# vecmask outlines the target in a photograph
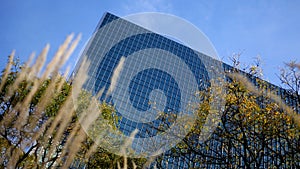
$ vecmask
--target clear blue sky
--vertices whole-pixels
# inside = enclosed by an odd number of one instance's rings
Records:
[[[26,61],[31,52],[39,53],[46,43],[51,43],[51,56],[69,33],[82,33],[82,39],[75,53],[68,64],[72,66],[74,64],[79,52],[94,30],[99,20],[105,11],[121,16],[139,12],[160,12],[169,13],[178,16],[187,20],[194,24],[206,34],[215,47],[221,59],[230,64],[228,57],[235,53],[242,53],[241,57],[241,61],[246,64],[251,64],[258,55],[261,57],[264,70],[264,78],[278,85],[279,81],[276,76],[279,72],[279,68],[284,62],[288,62],[294,60],[300,61],[300,1],[292,0],[284,1],[280,0],[276,1],[243,1],[239,0],[233,1],[216,1],[196,0],[192,1],[174,0],[127,0],[117,1],[91,0],[87,1],[71,0],[9,0],[0,2],[0,70],[4,68],[8,56],[13,49],[16,49],[16,53],[22,61]]]

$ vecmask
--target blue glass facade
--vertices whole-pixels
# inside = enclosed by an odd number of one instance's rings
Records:
[[[152,128],[157,128],[162,125],[162,117],[149,117],[142,122],[138,122],[131,119],[142,119],[142,116],[151,116],[151,114],[158,114],[153,111],[177,114],[188,110],[188,105],[195,101],[195,93],[209,85],[209,80],[212,75],[207,67],[219,63],[205,55],[191,49],[183,45],[158,34],[152,32],[125,20],[119,18],[107,12],[101,20],[95,31],[93,36],[82,55],[81,60],[85,57],[91,62],[88,72],[89,78],[83,87],[95,94],[101,89],[105,89],[101,99],[108,98],[106,101],[110,102],[116,107],[118,114],[122,119],[119,126],[121,131],[128,136],[137,128],[139,132],[135,137],[144,138],[156,136],[157,130]],[[110,85],[114,70],[118,64],[121,57],[125,57],[127,61],[124,66],[121,79],[125,79],[117,84],[116,89],[120,91],[117,97],[110,96],[106,96]],[[132,112],[128,116],[124,116],[124,111],[128,111]],[[153,103],[157,109],[154,110]]]

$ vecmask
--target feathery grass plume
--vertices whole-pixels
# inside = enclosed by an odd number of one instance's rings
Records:
[[[79,34],[74,41],[73,40],[70,46],[66,51],[64,55],[64,57],[62,57],[62,59],[60,63],[62,65],[66,64],[65,63],[69,58],[74,51],[79,42],[81,38],[81,34]]]
[[[33,141],[37,140],[42,134],[45,130],[46,126],[50,125],[53,122],[51,117],[45,122],[44,122],[39,130],[37,130],[36,126],[38,126],[38,118],[41,117],[41,112],[43,112],[46,106],[51,100],[55,94],[55,92],[60,92],[65,81],[58,73],[59,69],[72,53],[78,43],[80,36],[72,43],[68,49],[69,44],[72,40],[72,36],[69,36],[57,53],[57,54],[47,67],[46,71],[43,74],[41,79],[37,77],[43,68],[44,63],[49,49],[49,44],[45,47],[40,55],[36,60],[35,64],[29,69],[29,66],[34,55],[31,56],[28,62],[21,70],[17,75],[16,79],[13,84],[9,86],[9,90],[8,94],[12,95],[18,89],[21,82],[25,80],[29,82],[33,79],[33,84],[30,91],[22,102],[18,102],[11,110],[10,112],[5,114],[11,116],[12,118],[7,118],[5,116],[1,122],[1,125],[7,126],[11,123],[13,128],[15,127],[20,133],[24,133],[32,131],[36,132],[32,135]],[[51,73],[55,75],[51,78],[53,79],[50,84],[46,89],[36,107],[33,113],[29,115],[28,110],[31,100],[32,102],[33,97],[44,82],[44,81]],[[13,148],[9,147],[5,153],[9,158],[7,163],[8,167],[12,167],[18,165],[20,158],[23,153],[21,149],[17,147]],[[2,79],[6,79],[12,64],[13,55],[11,55],[10,60],[8,64],[5,72]],[[18,138],[21,139],[18,144],[20,144],[22,148],[24,145],[29,145],[28,141],[26,141],[29,138],[24,138],[25,143],[23,145],[23,138]],[[69,110],[73,109],[72,101],[69,101]],[[39,140],[41,144],[45,144],[47,137],[44,137],[44,140]],[[24,125],[33,127],[29,131],[28,128],[22,128]],[[63,116],[58,116],[53,119],[57,119],[61,120]],[[15,122],[7,119],[13,119],[13,117],[17,118]],[[65,112],[63,117],[65,120],[66,114],[73,114]],[[2,87],[6,80],[2,80],[1,85]],[[19,110],[19,115],[15,116],[15,111],[18,112]],[[68,69],[64,76],[66,77],[69,69]],[[53,135],[53,130],[49,134],[49,135]],[[37,131],[33,131],[34,128],[36,128]],[[58,61],[63,60],[63,63]],[[33,118],[34,120],[27,121]],[[59,126],[63,129],[62,125]]]
[[[50,125],[53,121],[52,117],[51,119],[50,117],[46,122],[42,124],[42,125],[39,129],[38,131],[33,134],[32,139],[34,141],[39,139],[39,136],[40,138],[42,134],[44,134],[45,130],[46,132],[46,127],[49,126],[50,126]],[[42,140],[43,142],[46,140]],[[48,137],[44,137],[46,138]],[[44,135],[45,136],[47,135]]]
[[[75,101],[78,99],[76,98],[78,98],[81,91],[83,85],[86,81],[88,77],[87,74],[88,68],[90,64],[90,62],[85,59],[83,59],[82,64],[80,66],[76,76],[74,79],[71,80],[73,81],[72,84],[73,84],[72,91],[72,96]],[[76,107],[77,103],[75,102],[74,104]]]
[[[97,138],[93,143],[92,145],[85,154],[85,159],[88,159],[92,154],[96,152],[100,142],[102,138],[98,137]]]
[[[101,114],[101,110],[99,111],[97,106],[93,106],[92,108],[94,109],[90,110],[89,111],[91,105],[97,105],[98,99],[103,93],[104,89],[103,87],[97,94],[96,96],[91,99],[92,102],[89,106],[87,113],[92,112],[98,112],[95,114],[90,114],[84,115],[84,113],[82,113],[82,115],[79,120],[83,128],[87,131],[91,125]],[[124,64],[125,58],[126,57],[121,57],[121,58],[118,64],[114,70],[113,73],[111,80],[111,83],[108,90],[106,97],[112,93],[115,88],[119,77],[119,75],[122,70]],[[87,158],[95,152],[102,139],[103,138],[97,137],[96,139],[89,150],[88,151],[85,156]],[[123,168],[127,168],[127,157],[125,157],[124,160],[124,166],[126,163],[126,167]],[[131,143],[127,141],[125,143],[127,147]],[[134,134],[133,137],[136,135],[137,131],[135,131],[131,134]],[[121,151],[123,151],[122,149],[121,147]]]
[[[288,106],[284,103],[284,102],[279,96],[275,94],[268,90],[267,95],[268,96],[277,103],[279,107],[283,109],[287,114],[288,115],[293,119],[296,124],[300,127],[300,115],[298,114],[294,111]],[[260,96],[264,93],[259,90],[245,77],[237,73],[232,73],[228,75],[232,78],[234,78],[243,83],[248,90],[259,96]]]
[[[42,79],[46,79],[51,73],[52,72],[58,71],[58,70],[62,64],[61,60],[62,58],[73,38],[74,34],[70,34],[72,35],[67,36],[66,40],[64,42],[59,48],[51,61],[46,67],[46,69],[43,74],[41,78]]]
[[[32,100],[34,95],[38,89],[39,87],[39,80],[37,79],[35,79],[33,83],[33,85],[30,91],[26,96],[24,100],[25,101],[20,102],[19,101],[15,107],[15,110],[19,112],[19,114],[16,122],[14,126],[14,128],[17,128],[18,130],[24,126],[25,125],[29,114],[28,113],[29,106],[31,101]]]
[[[57,144],[63,133],[63,132],[66,128],[70,122],[74,111],[73,99],[79,96],[79,91],[80,91],[83,84],[87,78],[86,72],[90,62],[86,62],[84,59],[83,63],[78,72],[78,76],[72,81],[74,81],[72,91],[72,96],[68,96],[67,100],[66,101],[53,121],[48,131],[47,130],[47,135],[51,135],[54,131],[54,130],[59,124],[59,127],[54,138],[54,143]],[[65,146],[64,151],[63,149],[62,156],[64,156],[67,152],[67,151],[74,140],[73,140],[81,125],[77,122],[78,123],[74,124],[75,126],[71,132],[64,146]],[[55,146],[51,146],[50,151],[51,152],[54,150]],[[76,91],[75,96],[74,95],[74,91]]]
[[[124,159],[124,163],[123,165],[124,169],[127,169],[128,168],[127,159],[127,153],[126,151],[129,146],[132,145],[133,140],[135,136],[138,132],[140,130],[136,129],[130,134],[129,138],[126,139],[123,146],[122,145],[121,152]]]
[[[57,116],[54,120],[50,127],[47,135],[53,133],[53,132],[55,128],[62,119],[63,116],[64,118],[64,120],[66,120],[64,116],[62,115],[65,113],[71,114],[73,113],[69,113],[74,111],[73,108],[73,100],[77,98],[78,97],[81,90],[82,85],[83,85],[87,78],[86,72],[90,63],[85,60],[84,60],[78,72],[78,76],[73,80],[72,95],[73,96],[68,96],[67,100],[62,107],[59,112]],[[66,109],[70,112],[64,111],[62,111]],[[70,107],[71,105],[72,107]],[[70,111],[71,109],[72,111]],[[76,106],[76,103],[75,104]]]
[[[18,149],[19,148],[15,148],[11,150],[9,156],[10,154],[11,159],[9,159],[7,166],[11,166],[9,167],[13,168],[13,166],[16,166],[18,160],[21,154],[23,153],[22,150]]]
[[[98,99],[101,97],[104,91],[104,87],[100,89],[95,98]]]
[[[41,70],[44,64],[46,59],[46,54],[47,56],[50,47],[48,43],[44,48],[41,53],[37,58],[35,64],[30,69],[30,65],[35,55],[34,53],[32,54],[31,55],[29,61],[23,66],[21,70],[18,74],[17,77],[12,86],[11,85],[8,92],[8,96],[11,96],[18,88],[20,83],[27,78],[29,79],[26,80],[35,79],[32,77],[37,75],[37,74],[33,72],[39,71]],[[29,74],[29,77],[28,76]]]
[[[34,64],[31,68],[31,70],[28,74],[32,75],[30,76],[32,77],[28,79],[31,79],[36,78],[36,76],[38,76],[41,72],[44,65],[46,61],[47,56],[50,48],[50,46],[51,45],[47,44],[46,45],[42,51],[36,59]],[[29,64],[28,65],[29,67]]]
[[[66,157],[70,158],[68,152],[69,154],[70,149],[74,147],[70,146],[71,144],[72,146],[76,135],[77,138],[79,135],[78,133],[80,132],[81,128],[79,123],[77,122],[75,122],[74,126],[70,132],[71,132],[67,138],[65,145],[64,143],[64,148],[63,148],[60,156],[62,157]],[[61,165],[61,163],[66,167],[67,167],[64,161],[62,161],[62,158],[59,158],[57,162],[58,165]],[[85,135],[83,139],[86,137]],[[81,145],[77,145],[75,146],[79,146]]]
[[[77,75],[73,81],[72,96],[71,98],[70,96],[67,98],[71,100],[69,101],[75,101],[74,105],[72,103],[72,106],[76,105],[76,100],[79,96],[82,86],[86,80],[88,78],[86,73],[88,68],[90,64],[88,61],[84,60],[83,60],[82,64],[78,71]],[[66,148],[65,150],[71,145],[76,134],[80,128],[81,127],[79,122],[84,120],[84,115],[82,115],[77,119],[79,119],[76,123],[74,128],[70,134],[67,141],[66,142],[65,146]],[[55,121],[54,123],[55,125],[51,128],[53,129],[58,124],[55,124],[59,121]],[[68,151],[64,151],[62,154],[64,154]],[[73,106],[72,109],[74,108]],[[73,109],[72,112],[74,111]],[[83,112],[82,114],[84,114]]]
[[[53,143],[51,144],[50,149],[47,155],[50,158],[52,156],[54,148],[56,147],[60,144],[61,138],[63,138],[64,131],[66,131],[68,126],[71,122],[73,114],[73,109],[72,98],[70,97],[68,97],[65,103],[59,111],[60,111],[55,119],[58,119],[58,122],[59,126],[51,126],[52,131],[50,131],[48,132],[51,137],[55,137],[53,139]],[[53,130],[56,129],[56,131]]]
[[[109,87],[108,92],[106,96],[108,96],[112,93],[116,86],[121,70],[122,71],[125,60],[125,58],[126,57],[122,56],[116,68],[114,69],[113,74],[111,79],[111,83]]]
[[[98,100],[94,97],[91,98],[91,103],[89,104],[87,109],[83,112],[81,113],[78,121],[76,125],[81,124],[81,126],[77,132],[77,130],[73,130],[69,137],[65,146],[66,146],[66,149],[64,150],[68,150],[68,158],[63,167],[68,167],[72,162],[71,158],[72,159],[75,157],[76,153],[80,150],[80,146],[83,141],[85,140],[86,136],[84,129],[88,131],[89,127],[91,126],[101,113],[97,105],[98,105]],[[75,136],[76,134],[76,138]]]
[[[79,120],[79,121],[81,125],[84,129],[88,129],[91,124],[97,119],[101,112],[98,107],[98,100],[97,102],[96,98],[92,97],[91,100],[91,102],[86,110],[80,115]]]
[[[68,118],[72,118],[70,116],[74,110],[73,109],[73,101],[71,96],[68,96],[63,104],[59,110],[57,114],[53,120],[53,121],[48,129],[46,133],[47,136],[49,136],[53,133],[55,128],[59,125],[62,120],[66,121],[71,120]],[[62,84],[59,84],[59,87],[60,89],[63,84],[64,79],[62,79]],[[59,132],[57,133],[62,133],[60,132]]]
[[[10,72],[14,57],[15,53],[15,51],[12,51],[11,55],[9,57],[9,62],[6,67],[2,76],[1,82],[0,85],[0,90],[1,92],[4,85],[6,82],[8,75]]]
[[[63,168],[67,168],[65,169],[69,168],[69,167],[73,161],[75,156],[76,156],[76,153],[80,150],[80,146],[84,140],[85,140],[87,135],[86,134],[85,132],[81,127],[77,133],[76,137],[74,137],[73,144],[71,146],[69,145],[70,146],[65,148],[68,149],[69,153],[68,151],[68,159],[67,157],[66,161],[62,167]]]
[[[81,127],[82,127],[80,122],[84,121],[86,117],[85,116],[86,113],[82,113],[80,117],[78,118],[79,120],[74,124],[75,126],[69,135],[65,144],[65,148],[63,150],[61,156],[66,156],[64,155],[68,154],[68,159],[72,159],[75,157],[75,152],[76,154],[78,150],[79,152],[81,142],[86,138],[85,134]],[[86,73],[90,64],[88,61],[84,60],[83,61],[77,73],[77,75],[74,80],[73,78],[72,96],[69,96],[68,99],[73,99],[75,102],[75,106],[77,105],[76,101],[81,91],[82,86],[86,80],[87,78],[87,73]],[[71,160],[67,160],[63,165],[63,169],[64,168],[68,167],[71,163],[72,162]],[[97,108],[99,107],[97,107],[89,105],[89,110]],[[59,121],[55,119],[55,123],[54,121],[55,126],[51,127],[51,129],[55,129],[54,128],[58,122]],[[86,126],[83,126],[88,128],[89,124],[90,125],[88,122],[84,122]],[[74,111],[73,109],[72,112]],[[76,147],[78,148],[73,148]],[[61,161],[60,159],[59,162]]]
[[[96,96],[91,98],[91,103],[89,103],[88,108],[84,112],[80,114],[79,121],[83,129],[87,130],[88,132],[89,128],[101,114],[101,110],[98,109],[98,106],[94,106],[98,104],[98,98],[102,95],[104,88],[98,92]],[[78,144],[80,144],[80,141],[83,141],[83,139],[77,139],[77,141],[76,142],[76,138],[71,137],[67,140],[72,140],[73,142],[69,145],[67,142],[66,147],[72,147],[73,147],[72,151],[70,149],[68,155],[69,157],[73,157],[77,151],[79,151],[79,147]],[[96,150],[99,144],[103,138],[97,137],[97,138],[92,145],[85,155],[85,158],[89,158]],[[136,134],[139,131],[137,130],[133,132],[128,140],[125,140],[123,148],[125,148],[121,151],[125,152],[122,154],[127,153],[125,151],[128,146],[132,143],[132,139]],[[114,69],[118,71],[114,71],[114,79],[116,80],[119,73],[124,60],[122,58],[121,64],[120,64]],[[127,165],[127,159],[126,154],[125,154],[124,159],[124,168],[128,168]],[[65,163],[64,167],[68,166],[71,161]],[[136,166],[134,162],[133,161],[133,166]],[[74,149],[74,147],[77,147],[77,148]],[[114,89],[112,88],[110,87],[110,89]],[[77,79],[82,79],[80,78],[79,78]],[[75,89],[75,88],[76,87],[72,88]],[[64,150],[68,150],[68,148],[67,149]],[[80,86],[83,84],[79,85]]]
[[[121,162],[117,161],[117,165],[118,169],[121,169],[120,163]]]
[[[55,79],[50,81],[50,83],[46,89],[46,90],[42,95],[40,100],[36,106],[36,110],[34,112],[34,116],[35,116],[32,122],[30,123],[32,124],[30,130],[33,130],[37,123],[40,118],[42,118],[42,113],[46,108],[46,106],[50,104],[52,100],[48,98],[52,98],[55,97],[55,94],[61,91],[61,90],[63,86],[65,82],[66,84],[66,77],[69,71],[70,67],[68,67],[63,76],[61,76],[58,74]]]
[[[24,101],[16,106],[16,109],[20,111],[18,119],[16,124],[18,125],[13,126],[19,129],[23,126],[26,122],[28,115],[28,107],[30,102],[40,86],[48,76],[52,73],[54,74],[54,80],[56,75],[57,75],[59,70],[74,49],[80,39],[80,34],[74,42],[72,42],[73,36],[75,35],[71,34],[66,39],[62,46],[61,46],[52,60],[48,65],[45,72],[40,79],[34,79],[33,85],[28,95],[26,96]]]
[[[137,167],[137,166],[133,160],[132,161],[133,169],[136,169]]]
[[[48,53],[50,46],[48,43],[43,49],[41,53],[38,56],[34,64],[30,67],[30,66],[35,55],[34,53],[31,54],[28,61],[27,61],[18,74],[16,79],[12,86],[9,89],[9,96],[11,96],[15,90],[16,91],[18,88],[20,83],[24,80],[30,81],[31,80],[35,80],[37,77],[37,72],[41,71],[46,60],[46,57]]]
[[[15,51],[12,51],[11,55],[9,57],[9,62],[7,64],[3,74],[2,77],[0,84],[0,91],[2,91],[2,89],[5,84],[7,80],[7,78],[9,74],[11,71],[11,66],[12,66],[15,53]],[[1,120],[0,125],[5,125],[9,124],[14,116],[10,113],[8,113],[4,115],[3,119],[7,119],[2,121]],[[6,92],[6,96],[7,98],[11,96],[9,95],[8,97]]]
[[[94,152],[96,152],[97,149],[99,145],[102,138],[98,137],[97,137],[96,141],[95,139],[92,145],[88,150],[85,155],[85,157],[86,159],[90,157]],[[100,89],[95,98],[98,99],[100,98],[103,93],[104,89],[103,87],[102,89]]]
[[[48,158],[50,158],[52,153],[57,145],[58,144],[59,144],[64,133],[67,129],[71,122],[74,110],[72,99],[73,98],[69,95],[66,100],[62,107],[60,109],[49,128],[46,135],[50,136],[54,131],[54,129],[57,129],[54,136],[53,143],[50,147],[49,153],[47,154]],[[54,68],[54,76],[60,67],[60,66],[64,64],[64,63],[69,57],[74,50],[80,39],[80,35],[72,42],[68,50],[66,47],[67,47],[66,43],[70,43],[73,36],[74,35],[70,35],[67,39],[65,44],[60,47],[60,49],[64,49],[66,51],[58,51],[54,60],[51,64],[55,64],[57,59],[61,58],[62,60],[59,65]],[[58,85],[58,89],[60,90],[64,82],[64,79],[60,79],[63,80]],[[51,66],[48,65],[46,72],[48,71],[49,72],[45,74],[50,74],[51,72]],[[75,127],[74,131],[72,132],[77,131],[79,127]],[[68,73],[68,69],[64,76],[66,77]],[[80,80],[84,80],[86,79],[82,79]],[[76,125],[74,126],[78,126],[80,125]]]
[[[46,78],[46,75],[44,78],[40,79],[37,78],[37,71],[40,71],[42,68],[46,59],[50,46],[48,43],[39,56],[36,62],[32,67],[32,68],[27,69],[27,65],[25,68],[23,76],[19,76],[20,78],[19,80],[18,78],[13,86],[12,92],[13,91],[15,91],[18,87],[19,83],[23,80],[23,78],[29,75],[28,80],[32,80],[33,82],[33,84],[30,91],[26,96],[23,102],[21,104],[20,102],[16,105],[15,109],[18,111],[20,111],[17,121],[14,127],[17,127],[15,128],[20,129],[26,122],[28,115],[27,111],[28,109],[29,104],[31,101],[34,95],[40,86]]]

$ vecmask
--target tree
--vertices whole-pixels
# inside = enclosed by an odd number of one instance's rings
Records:
[[[165,168],[172,163],[176,163],[182,166],[189,168],[257,168],[261,167],[266,168],[296,168],[300,167],[300,140],[299,127],[294,120],[270,95],[271,92],[281,92],[286,91],[270,84],[252,75],[244,73],[235,68],[230,71],[236,72],[245,76],[258,87],[259,93],[252,91],[248,85],[237,76],[228,74],[229,79],[226,83],[226,102],[221,121],[209,140],[200,143],[198,139],[202,129],[203,123],[210,109],[210,104],[214,98],[210,93],[210,88],[204,91],[200,92],[199,96],[203,102],[198,105],[197,117],[198,117],[193,129],[178,145],[156,159],[155,165],[159,168]],[[288,94],[282,98],[290,98]],[[252,66],[251,71],[255,70]]]
[[[290,97],[293,102],[294,100],[294,105],[292,105],[295,111],[299,113],[300,111],[300,63],[296,63],[296,61],[292,61],[288,63],[285,63],[285,67],[280,70],[281,74],[280,72],[279,78],[282,84],[288,89],[286,94],[289,95],[289,99]]]

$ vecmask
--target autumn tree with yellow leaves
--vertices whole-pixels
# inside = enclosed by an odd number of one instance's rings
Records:
[[[210,105],[215,99],[210,93],[211,88],[201,91],[199,95],[202,101],[198,106],[197,115],[198,117],[192,131],[175,147],[156,159],[155,167],[164,168],[173,163],[177,163],[182,166],[188,168],[280,168],[300,168],[300,126],[297,114],[295,106],[299,106],[299,100],[295,99],[298,93],[295,94],[295,90],[291,91],[279,88],[266,82],[255,76],[255,67],[251,67],[251,72],[247,73],[243,72],[236,68],[228,71],[226,75],[228,79],[224,86],[226,88],[225,105],[219,125],[208,140],[201,142],[198,138],[201,132],[204,121],[211,108]],[[290,80],[289,83],[296,82]],[[291,99],[293,103],[288,103]],[[300,72],[298,68],[298,76]],[[297,83],[299,86],[299,78]],[[286,80],[292,78],[285,78]]]

